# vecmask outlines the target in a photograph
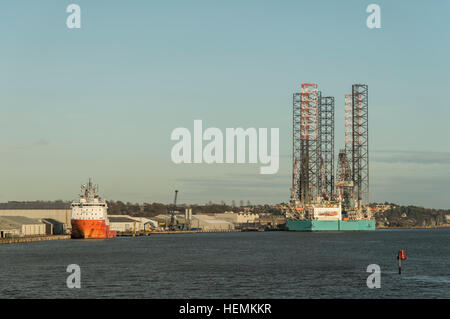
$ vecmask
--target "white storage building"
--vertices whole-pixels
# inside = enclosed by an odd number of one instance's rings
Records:
[[[138,231],[141,229],[140,222],[132,218],[128,215],[108,215],[109,223],[111,231],[112,230],[120,232],[130,231],[134,231],[134,227],[136,227],[136,231]]]
[[[218,218],[226,220],[231,222],[235,224],[239,224],[254,223],[258,222],[260,217],[258,214],[249,212],[243,212],[235,213],[231,211],[231,212],[218,213],[214,215]]]
[[[219,231],[234,230],[234,225],[232,222],[225,220],[217,219],[213,216],[207,215],[192,215],[192,220],[191,218],[190,224],[191,228],[197,228],[206,231]]]
[[[40,221],[35,219],[28,218],[23,216],[0,216],[0,225],[5,225],[11,230],[16,230],[12,233],[17,236],[27,236],[46,235],[46,225]],[[7,228],[2,232],[6,235]]]
[[[20,236],[20,226],[8,220],[5,220],[0,217],[0,239],[5,238],[12,237],[16,237]]]

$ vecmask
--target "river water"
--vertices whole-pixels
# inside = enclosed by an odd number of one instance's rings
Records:
[[[106,240],[68,240],[0,245],[0,298],[450,298],[450,229],[434,230],[378,230],[374,232],[309,233],[301,232],[209,233],[169,235],[129,238],[125,237]],[[65,282],[69,275],[66,271],[68,264],[78,264],[81,270],[81,289],[69,289]],[[381,267],[381,289],[368,289],[366,282],[368,276],[367,267],[371,263]],[[407,260],[403,262],[403,274],[399,276],[396,255],[399,249],[405,249]]]

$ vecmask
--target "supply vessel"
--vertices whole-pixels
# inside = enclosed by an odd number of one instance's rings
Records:
[[[98,185],[93,185],[90,178],[88,183],[81,186],[81,192],[78,202],[72,202],[71,207],[72,210],[71,215],[71,220],[72,230],[71,237],[75,239],[103,239],[116,237],[116,232],[111,230],[110,229],[107,213],[107,204],[105,200],[101,199],[98,194]]]

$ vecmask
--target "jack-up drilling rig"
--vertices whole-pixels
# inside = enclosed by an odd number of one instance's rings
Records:
[[[375,230],[375,222],[371,217],[368,205],[369,195],[368,146],[368,86],[364,84],[353,84],[352,93],[345,96],[345,149],[339,153],[339,160],[335,179],[334,165],[335,161],[334,145],[335,113],[335,99],[331,96],[323,96],[316,83],[302,83],[300,93],[294,93],[293,100],[293,167],[291,195],[291,201],[286,208],[286,226],[290,230]]]

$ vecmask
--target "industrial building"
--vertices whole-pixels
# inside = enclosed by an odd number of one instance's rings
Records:
[[[148,218],[142,217],[133,217],[129,215],[108,215],[109,222],[110,226],[110,229],[118,232],[139,231],[155,229],[159,227],[158,222],[154,220]]]
[[[22,216],[27,217],[33,219],[51,219],[63,224],[64,229],[71,228],[71,208],[45,209],[29,209],[26,205],[22,206],[19,205],[18,208],[11,209],[7,208],[0,208],[0,216]]]
[[[221,219],[226,220],[235,224],[242,224],[255,223],[259,221],[259,215],[254,213],[248,212],[241,212],[235,213],[231,211],[230,212],[218,213],[214,215],[219,219]]]
[[[259,225],[264,228],[267,229],[280,229],[280,227],[284,227],[286,223],[286,219],[284,215],[283,215],[262,214],[259,218]]]
[[[140,228],[140,230],[153,230],[159,228],[159,223],[155,220],[149,218],[143,217],[130,217],[133,219],[139,222]]]
[[[65,224],[51,218],[43,218],[39,220],[44,223],[46,228],[46,234],[49,235],[61,235],[66,233],[66,229]]]
[[[172,216],[169,214],[160,214],[152,218],[152,220],[156,221],[160,227],[167,227],[170,225]],[[176,226],[181,227],[186,223],[186,219],[185,215],[178,214],[176,213],[180,213],[178,211],[173,215],[175,227]]]
[[[0,239],[12,237],[19,237],[20,235],[20,225],[17,224],[5,219],[5,220],[0,217]]]
[[[174,216],[174,223],[175,229],[187,229],[209,231],[223,231],[234,230],[235,226],[233,222],[229,220],[220,219],[213,215],[204,215],[200,214],[196,215],[192,215],[191,210],[184,214],[186,215],[176,214]],[[161,227],[165,227],[167,228],[171,221],[172,216],[168,214],[161,214],[152,218],[158,222]]]
[[[190,222],[190,226],[192,229],[196,229],[204,231],[227,231],[235,229],[235,225],[231,222],[226,220],[220,219],[216,219],[215,216],[205,215],[192,215]]]
[[[108,216],[110,228],[110,230],[113,230],[119,232],[134,231],[134,230],[138,231],[142,229],[144,228],[142,227],[140,222],[132,218],[128,215],[111,215],[109,216]]]
[[[22,216],[0,216],[0,234],[2,238],[8,237],[27,236],[46,235],[46,225],[42,222],[38,220]]]

